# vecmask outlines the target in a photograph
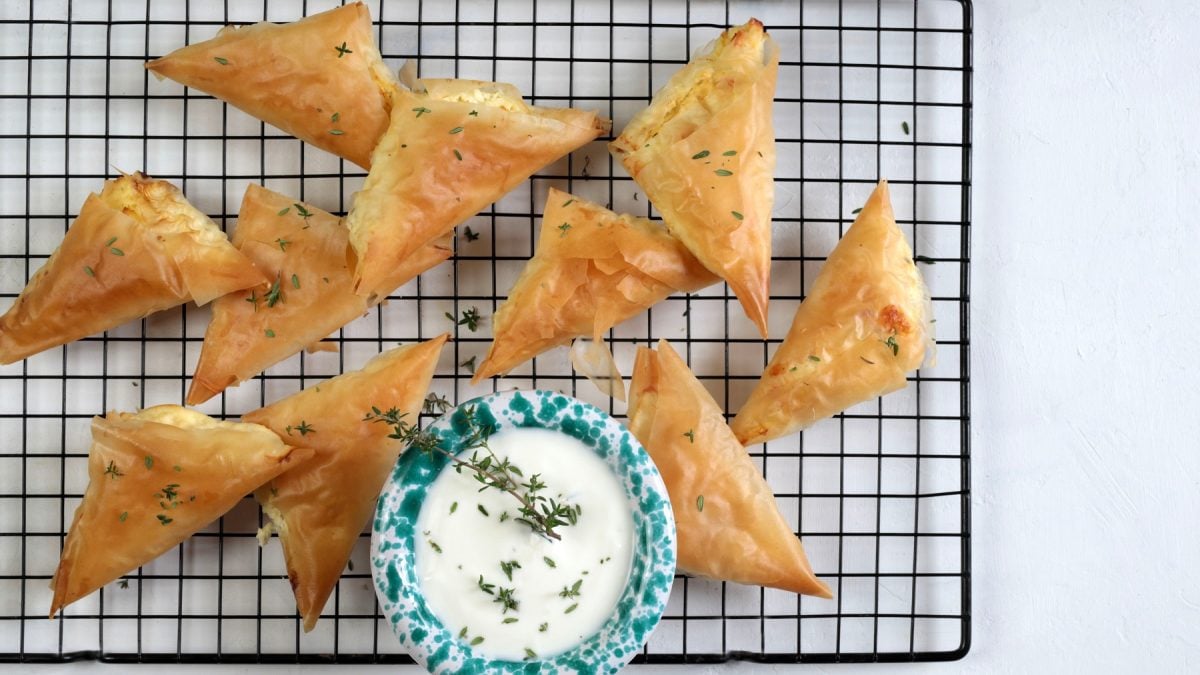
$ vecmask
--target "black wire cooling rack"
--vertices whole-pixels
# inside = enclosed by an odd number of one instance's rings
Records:
[[[392,67],[419,57],[421,74],[514,82],[534,103],[599,109],[620,129],[691,53],[729,25],[757,16],[783,49],[775,111],[778,154],[771,339],[763,343],[724,286],[670,299],[612,331],[608,338],[627,373],[636,345],[664,337],[676,343],[719,403],[734,412],[745,398],[824,259],[879,177],[890,179],[897,213],[932,291],[939,354],[903,391],[855,407],[796,436],[749,448],[836,600],[679,577],[665,617],[638,662],[693,663],[740,659],[768,662],[952,660],[966,654],[970,640],[969,413],[968,308],[972,12],[967,0],[838,0],[794,2],[455,0],[436,2],[370,1],[382,52]],[[259,549],[253,537],[262,517],[252,499],[171,552],[48,620],[49,583],[69,521],[85,487],[89,418],[105,411],[182,401],[203,336],[208,310],[185,306],[0,369],[0,661],[409,663],[378,614],[368,569],[366,534],[314,633],[302,634],[277,543]],[[233,227],[245,184],[259,183],[341,214],[364,174],[203,94],[148,77],[141,62],[212,35],[225,23],[290,21],[337,4],[313,0],[104,2],[11,0],[0,7],[0,306],[7,306],[58,243],[85,196],[118,172],[138,169],[173,182],[220,224]],[[576,377],[563,353],[546,354],[503,381],[472,388],[465,363],[487,349],[489,324],[474,333],[444,319],[474,305],[490,317],[532,251],[545,192],[552,185],[628,212],[654,215],[643,194],[605,152],[606,137],[548,168],[467,224],[479,239],[458,238],[456,257],[396,292],[388,303],[334,335],[339,352],[296,356],[201,408],[215,416],[235,416],[361,363],[385,347],[456,331],[435,376],[434,390],[456,402],[501,386],[555,388],[601,404],[620,418],[625,410]]]

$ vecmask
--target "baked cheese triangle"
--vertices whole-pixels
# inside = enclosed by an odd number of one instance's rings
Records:
[[[336,216],[254,184],[246,189],[232,243],[272,280],[270,284],[217,298],[187,399],[188,405],[196,405],[316,343],[369,310],[370,302],[352,291],[351,271],[347,262],[348,232]],[[383,283],[381,298],[451,255],[451,242],[439,241],[421,248],[395,268]]]
[[[895,221],[886,181],[880,182],[851,226],[829,256],[799,308],[786,338],[774,355],[753,392],[731,425],[743,444],[759,443],[787,435],[859,403],[905,387],[907,373],[917,369],[933,349],[932,312],[929,293],[913,260],[912,251]]]
[[[397,85],[394,76],[384,63],[374,41],[369,9],[359,1],[286,24],[259,23],[245,27],[226,26],[212,39],[182,48],[145,64],[159,78],[165,77],[225,101],[251,115],[302,140],[367,168],[374,146],[387,127],[390,101],[388,92]]]
[[[607,330],[677,292],[693,292],[719,281],[661,223],[627,215],[620,215],[586,200],[552,188],[547,197],[537,249],[493,318],[493,342],[485,360],[475,371],[473,382],[505,372],[553,347],[568,344],[577,337],[588,337],[598,343]]]
[[[169,550],[230,510],[239,500],[270,479],[311,456],[313,452],[288,446],[275,434],[259,425],[219,421],[176,405],[160,405],[133,414],[112,412],[92,420],[92,443],[88,459],[89,484],[74,517],[51,586],[54,592],[50,614],[52,618],[61,608],[132,571]]]
[[[609,148],[660,211],[672,234],[679,238],[707,268],[724,279],[737,296],[746,314],[766,338],[771,256],[771,219],[775,157],[772,110],[780,50],[756,19],[727,30],[667,82],[648,107],[634,118]]]
[[[655,461],[667,487],[677,524],[678,569],[686,574],[770,587],[827,598],[832,597],[830,589],[813,574],[800,540],[779,513],[772,490],[725,422],[721,408],[666,341],[660,339],[657,351],[639,347],[632,378],[628,426]]]
[[[260,488],[255,494],[272,523],[262,534],[277,530],[283,547],[287,570],[306,632],[314,627],[352,552],[353,546],[374,512],[377,497],[402,447],[397,440],[389,438],[392,427],[363,420],[373,407],[386,410],[394,407],[416,422],[447,335],[438,338],[384,352],[359,370],[335,377],[247,415],[242,419],[269,427],[289,443],[303,444],[316,452],[315,457]]]
[[[347,220],[351,243],[356,254],[355,292],[368,297],[379,294],[390,271],[419,248],[444,235],[518,185],[541,168],[599,136],[609,124],[594,113],[568,108],[543,108],[527,105],[512,85],[480,81],[427,79],[414,82],[414,89],[400,88],[393,95],[391,123],[376,149],[363,190],[356,194]]]
[[[8,364],[49,349],[192,300],[200,305],[227,293],[262,283],[265,277],[229,241],[217,225],[190,204],[174,185],[136,173],[107,181],[99,194],[90,194],[57,250],[51,255],[0,320],[0,363]]]

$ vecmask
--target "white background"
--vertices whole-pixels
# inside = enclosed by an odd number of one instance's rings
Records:
[[[797,667],[809,671],[863,672],[1197,672],[1200,667],[1200,395],[1195,387],[1200,336],[1195,290],[1200,283],[1195,260],[1200,248],[1200,102],[1200,6],[1187,0],[1125,1],[1018,0],[978,3],[975,9],[975,133],[972,285],[974,636],[971,653],[959,663],[936,665]],[[320,668],[226,667],[221,672],[320,672]],[[86,664],[39,668],[40,673],[102,669]]]

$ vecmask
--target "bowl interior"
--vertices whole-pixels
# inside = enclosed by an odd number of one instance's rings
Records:
[[[434,673],[507,672],[616,672],[638,653],[665,610],[675,572],[676,536],[672,509],[663,481],[649,455],[627,429],[598,408],[562,394],[537,390],[500,392],[469,401],[448,412],[427,428],[438,436],[440,448],[456,454],[465,448],[470,426],[464,408],[473,407],[476,423],[493,426],[493,434],[515,427],[535,427],[556,430],[579,439],[607,463],[623,486],[632,512],[634,537],[630,576],[613,613],[598,632],[571,649],[556,656],[521,662],[496,660],[479,654],[449,631],[426,605],[417,579],[414,540],[418,517],[429,487],[450,461],[442,453],[403,452],[379,499],[372,534],[371,557],[373,576],[381,607],[400,642],[418,662]]]

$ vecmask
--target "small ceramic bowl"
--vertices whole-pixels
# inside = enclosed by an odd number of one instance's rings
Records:
[[[662,616],[669,596],[676,565],[676,531],[670,501],[660,474],[648,454],[626,428],[597,407],[557,393],[537,390],[501,392],[469,401],[446,413],[427,428],[440,437],[441,447],[455,454],[462,451],[466,440],[459,432],[468,427],[462,408],[474,405],[476,419],[494,421],[494,434],[513,427],[538,427],[566,433],[584,442],[608,464],[626,491],[633,517],[634,547],[629,577],[614,611],[598,632],[566,652],[539,660],[518,662],[493,659],[476,651],[443,625],[426,604],[416,574],[414,533],[427,490],[449,462],[443,454],[403,452],[378,501],[371,542],[371,561],[376,591],[383,611],[400,642],[417,662],[433,673],[616,673],[639,652]]]

